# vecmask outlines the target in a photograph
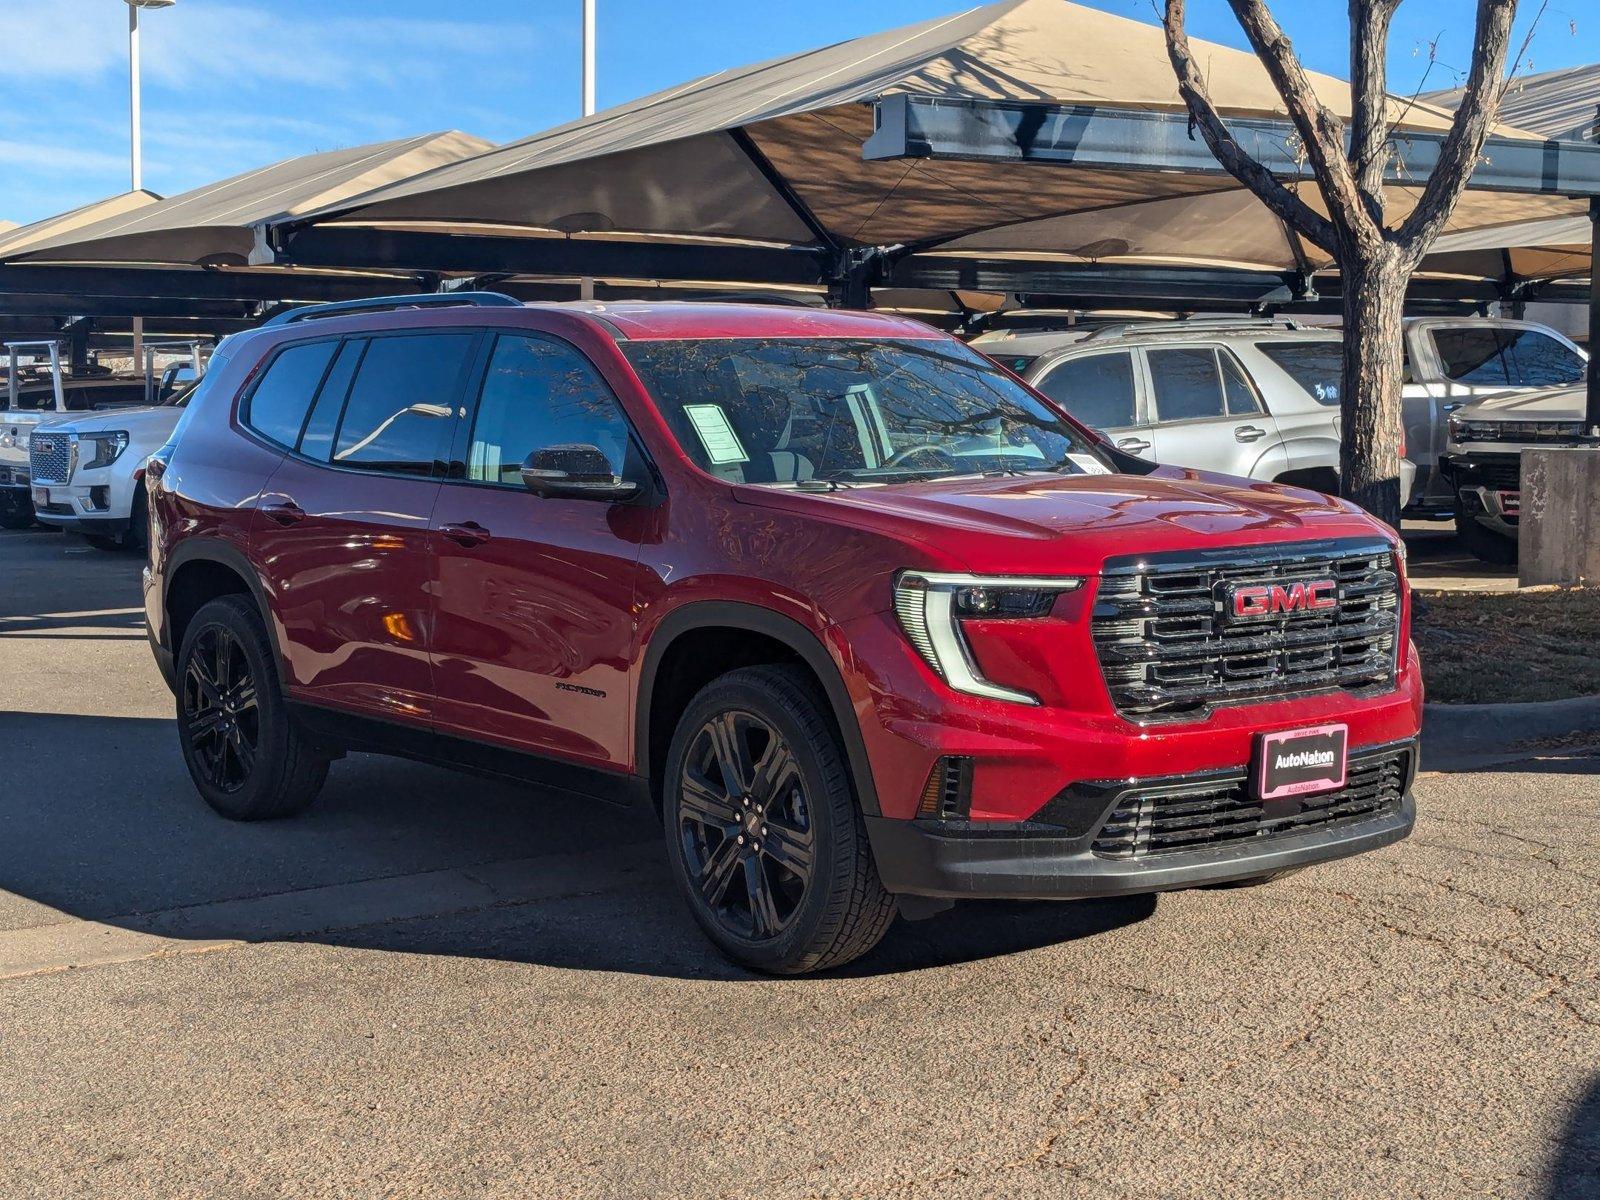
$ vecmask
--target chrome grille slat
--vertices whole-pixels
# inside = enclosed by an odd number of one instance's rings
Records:
[[[1107,562],[1093,611],[1093,635],[1104,678],[1119,713],[1141,721],[1175,720],[1202,714],[1215,706],[1330,690],[1371,691],[1393,687],[1399,634],[1399,577],[1387,542],[1358,539],[1208,553],[1187,557],[1118,558]],[[1246,622],[1228,622],[1223,613],[1224,590],[1231,584],[1286,585],[1333,579],[1340,607],[1328,612],[1297,612]]]

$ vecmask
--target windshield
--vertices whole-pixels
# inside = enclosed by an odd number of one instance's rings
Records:
[[[842,486],[932,479],[957,475],[1024,472],[1105,473],[1109,468],[1087,435],[976,353],[959,344],[928,340],[865,341],[811,338],[625,342],[622,347],[688,455],[704,469],[729,481],[777,486]]]

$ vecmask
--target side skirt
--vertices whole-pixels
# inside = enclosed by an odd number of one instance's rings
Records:
[[[288,705],[293,719],[330,750],[349,750],[389,755],[456,769],[483,776],[539,786],[624,807],[652,810],[647,780],[634,774],[585,766],[408,725],[313,704],[291,701]]]

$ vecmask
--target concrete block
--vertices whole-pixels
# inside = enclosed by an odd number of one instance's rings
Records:
[[[1600,447],[1528,447],[1521,452],[1521,494],[1519,538],[1519,585],[1600,585]]]

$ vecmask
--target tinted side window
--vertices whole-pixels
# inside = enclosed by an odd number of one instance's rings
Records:
[[[286,447],[295,446],[307,411],[337,345],[333,340],[287,347],[274,358],[249,398],[242,416],[244,423],[270,440]]]
[[[1542,387],[1565,385],[1579,382],[1585,375],[1585,362],[1579,354],[1555,338],[1536,330],[1511,328],[1499,331],[1506,340],[1511,361],[1514,382],[1517,386]]]
[[[327,462],[355,370],[368,343],[364,338],[343,342],[331,368],[327,373],[302,433],[299,446],[300,453],[322,462]]]
[[[1494,328],[1475,328],[1443,329],[1434,331],[1435,344],[1442,362],[1446,379],[1469,384],[1509,386],[1512,381],[1502,339]]]
[[[1219,362],[1221,367],[1228,413],[1232,415],[1254,414],[1263,412],[1263,405],[1252,383],[1241,364],[1228,351],[1218,351]]]
[[[1147,350],[1154,391],[1158,421],[1167,422],[1225,416],[1224,398],[1214,352],[1209,348]]]
[[[1098,429],[1113,429],[1131,426],[1137,423],[1131,356],[1127,353],[1109,353],[1068,360],[1054,368],[1035,386],[1086,426]]]
[[[555,342],[525,336],[501,335],[497,340],[482,387],[467,459],[467,478],[482,481],[521,485],[519,469],[532,450],[561,444],[584,444],[597,446],[606,456],[614,473],[622,474],[630,430],[612,394],[591,363],[575,349]]]
[[[1257,349],[1286,373],[1318,403],[1335,407],[1339,405],[1342,376],[1342,344],[1334,341],[1319,340],[1302,342],[1288,342],[1278,341],[1255,344]]]
[[[430,475],[445,453],[463,373],[475,336],[471,334],[431,334],[372,338],[361,361],[335,439],[334,464],[410,474]]]

